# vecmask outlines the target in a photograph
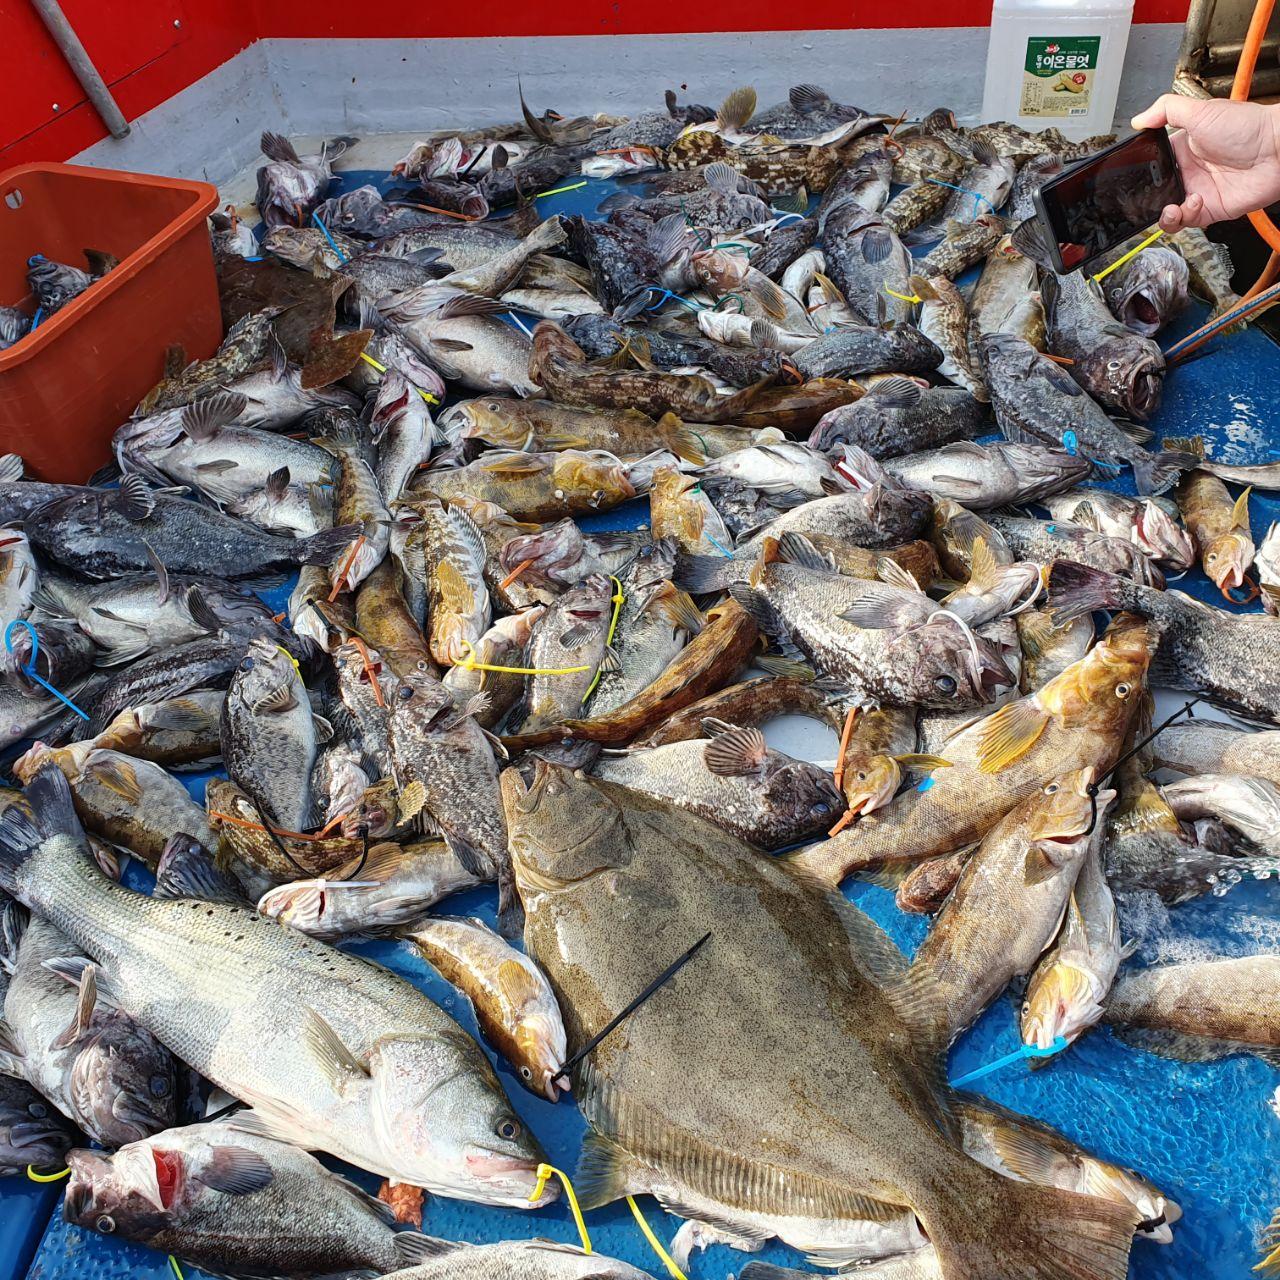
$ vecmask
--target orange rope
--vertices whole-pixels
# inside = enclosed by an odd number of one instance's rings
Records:
[[[1242,301],[1250,301],[1265,289],[1271,286],[1280,276],[1280,250],[1272,249],[1266,265],[1256,281],[1242,297]]]
[[[851,809],[846,811],[835,825],[828,832],[828,837],[835,836],[847,826],[851,824],[856,816]]]
[[[267,832],[281,837],[304,842],[314,842],[320,839],[320,834],[312,834],[302,833],[271,827],[265,827],[261,824],[237,816],[216,811],[208,811],[208,817],[220,820],[245,829]]]
[[[498,585],[498,590],[504,590],[509,587],[516,581],[536,562],[533,558],[522,560]]]
[[[1243,45],[1230,96],[1232,101],[1248,101],[1258,57],[1269,26],[1274,6],[1274,0],[1257,0]],[[1247,214],[1251,224],[1272,250],[1280,250],[1280,231],[1264,211],[1255,211]]]
[[[365,536],[362,532],[355,540],[344,564],[338,575],[326,603],[333,603],[340,592],[345,588],[346,580],[355,559],[366,540]]]
[[[366,645],[362,638],[352,635],[352,643],[356,646],[361,657],[365,672],[369,679],[378,707],[385,708],[385,701]]]
[[[315,838],[319,839],[323,838],[329,834],[345,820],[354,810],[341,814],[332,819],[327,823],[316,833]]]
[[[1047,358],[1056,363],[1061,365],[1070,366],[1076,363],[1074,359],[1062,356],[1055,355],[1048,352],[1044,352]]]
[[[853,726],[857,715],[858,707],[852,706],[847,713],[841,736],[837,762],[833,774],[834,782],[837,788],[841,788],[845,767],[845,756],[851,737]]]
[[[479,221],[480,217],[465,214],[416,203],[406,202],[409,207],[438,214],[447,217],[466,222]]]

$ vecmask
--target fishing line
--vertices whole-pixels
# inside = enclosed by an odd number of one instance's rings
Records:
[[[1190,700],[1153,729],[1149,735],[1120,756],[1102,778],[1089,784],[1087,790],[1091,803],[1091,818],[1088,828],[1082,833],[1082,837],[1093,834],[1098,818],[1097,795],[1103,784],[1107,782],[1120,767],[1142,750],[1175,721],[1184,715],[1193,718],[1194,714],[1192,708],[1203,699],[1197,697]]]
[[[651,982],[643,990],[576,1053],[567,1060],[552,1079],[552,1083],[569,1077],[569,1073],[613,1031],[663,986],[671,980],[701,949],[713,936],[709,931]]]
[[[14,654],[12,638],[15,628],[22,627],[28,632],[31,642],[31,652],[28,664],[19,668],[23,675],[41,685],[85,721],[90,721],[90,716],[61,692],[55,688],[36,671],[36,661],[39,651],[38,635],[30,622],[24,619],[18,619],[9,623],[4,634],[4,644],[8,653]]]

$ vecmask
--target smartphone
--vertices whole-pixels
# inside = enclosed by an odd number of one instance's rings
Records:
[[[1064,273],[1079,269],[1094,258],[1155,224],[1165,205],[1183,203],[1186,191],[1165,129],[1144,130],[1064,170],[1034,193],[1035,208],[1057,272]]]

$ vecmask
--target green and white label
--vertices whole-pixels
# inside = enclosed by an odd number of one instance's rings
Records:
[[[1064,118],[1087,115],[1094,77],[1096,73],[1101,36],[1054,38],[1033,37],[1028,40],[1021,95],[1020,115]]]

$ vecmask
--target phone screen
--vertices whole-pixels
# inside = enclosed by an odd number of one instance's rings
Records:
[[[1062,270],[1069,271],[1156,223],[1164,205],[1182,203],[1185,191],[1164,129],[1145,130],[1074,166],[1044,185],[1036,195],[1040,210],[1047,219],[1060,254]]]

